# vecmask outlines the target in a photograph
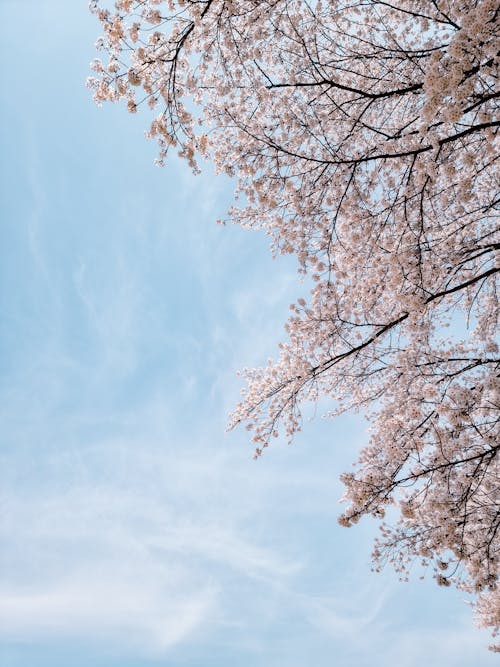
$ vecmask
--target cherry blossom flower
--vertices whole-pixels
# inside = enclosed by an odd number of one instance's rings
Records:
[[[229,210],[230,219],[244,227],[266,231],[274,253],[296,254],[300,275],[309,276],[313,285],[308,299],[293,304],[278,358],[262,368],[243,370],[247,386],[230,424],[247,424],[259,455],[279,433],[291,439],[302,427],[302,405],[328,396],[332,403],[331,417],[347,410],[363,410],[371,421],[370,440],[352,471],[343,475],[346,508],[339,521],[347,527],[366,515],[393,521],[383,525],[373,553],[375,570],[390,561],[404,578],[415,560],[432,567],[438,585],[455,585],[475,596],[479,623],[499,633],[500,486],[499,441],[498,273],[500,256],[498,163],[500,12],[494,0],[408,0],[351,2],[346,0],[152,0],[91,1],[91,7],[105,32],[98,45],[113,67],[94,61],[89,85],[97,102],[124,100],[129,110],[155,109],[148,134],[158,142],[160,164],[174,146],[196,172],[199,157],[211,159],[218,172],[236,177],[238,203]]]

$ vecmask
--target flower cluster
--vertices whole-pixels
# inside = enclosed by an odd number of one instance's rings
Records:
[[[480,623],[498,630],[498,589],[500,524],[498,307],[499,234],[498,163],[500,14],[495,0],[408,0],[352,2],[345,0],[164,0],[93,0],[90,7],[102,24],[104,35],[98,44],[106,59],[93,62],[94,77],[88,81],[97,102],[124,100],[130,112],[153,109],[148,135],[158,141],[160,164],[174,147],[196,172],[198,157],[210,158],[218,171],[237,177],[238,204],[228,212],[234,222],[268,233],[273,252],[296,254],[300,273],[311,277],[311,295],[294,303],[278,359],[263,368],[244,370],[247,386],[230,424],[247,423],[259,454],[282,432],[290,439],[300,430],[302,405],[326,396],[332,400],[332,417],[349,408],[366,411],[372,423],[371,438],[352,472],[344,476],[346,509],[340,523],[350,525],[366,514],[382,518],[389,506],[399,510],[397,525],[384,525],[374,551],[375,568],[388,561],[404,574],[415,559],[434,565],[437,584],[454,584],[476,595]]]

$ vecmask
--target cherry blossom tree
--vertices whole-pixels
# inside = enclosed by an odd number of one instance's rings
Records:
[[[228,214],[234,222],[269,234],[273,252],[296,254],[300,273],[312,281],[310,296],[294,303],[278,358],[263,368],[243,370],[247,388],[231,419],[231,426],[244,422],[253,433],[257,456],[282,432],[290,440],[301,428],[304,405],[326,397],[331,400],[331,417],[349,409],[365,411],[371,422],[371,437],[352,471],[343,475],[346,508],[339,521],[347,527],[368,514],[383,520],[373,555],[376,569],[390,561],[404,577],[414,560],[432,566],[438,585],[454,585],[473,594],[480,624],[499,632],[500,484],[498,411],[500,403],[498,342],[499,180],[498,165],[500,10],[493,0],[95,0],[90,5],[105,31],[97,46],[106,56],[92,64],[95,75],[88,80],[97,102],[124,100],[131,113],[148,106],[153,114],[148,135],[158,140],[160,164],[173,148],[197,171],[199,157],[211,160],[218,171],[236,177],[236,202]]]

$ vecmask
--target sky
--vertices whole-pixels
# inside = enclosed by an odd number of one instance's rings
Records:
[[[232,182],[214,175],[209,165],[196,177],[175,157],[163,170],[155,166],[156,146],[144,138],[145,119],[127,114],[123,107],[96,108],[85,85],[99,29],[84,0],[0,0],[0,53],[4,65],[0,133],[0,667],[332,667],[485,667],[498,663],[486,649],[490,636],[474,627],[463,593],[436,587],[430,576],[401,584],[390,569],[379,574],[370,572],[370,553],[377,526],[368,520],[349,530],[336,524],[343,490],[338,475],[348,469],[367,440],[365,419],[355,415],[323,421],[320,407],[292,446],[277,443],[255,462],[247,431],[226,432],[227,417],[242,388],[237,369],[262,364],[275,353],[292,301],[306,292],[291,258],[272,260],[265,235],[216,222],[231,204]]]

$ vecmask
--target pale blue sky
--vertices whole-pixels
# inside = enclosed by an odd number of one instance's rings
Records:
[[[368,521],[348,531],[336,525],[342,488],[338,479],[366,440],[365,423],[360,417],[311,421],[292,448],[278,444],[256,463],[245,431],[225,434],[226,417],[240,391],[236,369],[265,361],[274,351],[288,313],[288,304],[302,293],[292,260],[271,260],[265,237],[231,226],[214,225],[231,200],[231,183],[214,177],[209,167],[197,178],[175,159],[163,171],[154,166],[155,146],[143,138],[143,120],[115,107],[95,108],[84,85],[99,29],[83,0],[0,0],[2,71],[0,225],[0,498],[0,667],[331,667],[444,667],[486,667],[498,661],[484,649],[489,636],[474,629],[462,594],[424,582],[398,583],[395,573],[371,574],[369,556],[376,527]]]

